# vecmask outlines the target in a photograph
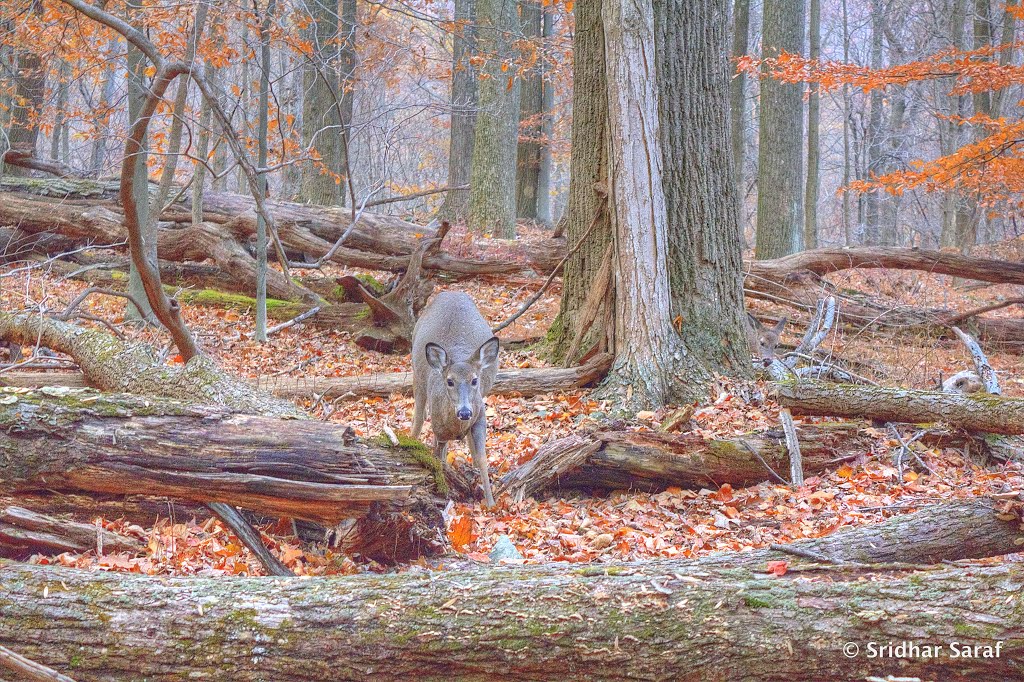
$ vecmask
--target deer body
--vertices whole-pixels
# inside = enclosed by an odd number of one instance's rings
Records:
[[[499,341],[468,295],[461,292],[442,292],[436,296],[417,321],[413,336],[412,349],[413,382],[415,403],[412,436],[418,438],[428,412],[435,439],[434,451],[439,460],[443,461],[449,441],[465,438],[480,476],[487,506],[494,506],[489,478],[485,447],[486,425],[484,398],[492,388],[498,368]]]

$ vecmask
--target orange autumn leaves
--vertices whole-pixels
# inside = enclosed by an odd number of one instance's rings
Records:
[[[982,207],[1005,203],[1011,208],[1024,209],[1024,124],[1005,117],[994,117],[978,113],[972,116],[938,115],[940,119],[970,128],[976,133],[955,152],[929,160],[920,159],[909,162],[910,167],[852,182],[843,189],[862,192],[883,191],[896,195],[917,189],[930,192],[954,190],[975,196]],[[1024,66],[1010,62],[1012,51],[1024,46],[1024,42],[966,50],[945,49],[924,59],[879,69],[837,61],[811,60],[797,54],[785,53],[776,58],[761,59],[745,56],[737,60],[737,70],[750,74],[763,75],[792,83],[815,83],[825,92],[848,86],[866,92],[909,85],[926,81],[939,81],[948,87],[948,94],[956,96],[1001,90],[1024,83]]]

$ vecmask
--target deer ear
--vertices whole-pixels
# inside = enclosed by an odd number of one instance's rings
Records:
[[[448,366],[449,362],[447,353],[442,347],[435,343],[428,343],[425,348],[425,353],[428,364],[437,371],[442,371]]]
[[[500,343],[498,337],[492,336],[490,339],[482,344],[477,351],[477,360],[482,367],[488,367],[497,363]]]
[[[777,334],[781,334],[788,320],[788,317],[783,317],[772,330]]]
[[[748,312],[746,314],[748,321],[753,328],[758,329],[763,329],[763,325],[754,315]]]

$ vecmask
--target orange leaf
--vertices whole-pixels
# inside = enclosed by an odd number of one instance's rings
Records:
[[[788,566],[788,562],[779,560],[781,561],[771,561],[767,563],[768,573],[781,577],[787,572]]]
[[[454,549],[460,550],[470,543],[472,539],[473,520],[470,515],[466,514],[455,519],[452,524],[451,528],[448,532],[449,539]]]

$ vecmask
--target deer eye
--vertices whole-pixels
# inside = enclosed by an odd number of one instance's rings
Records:
[[[479,385],[478,384],[478,378],[473,378],[472,382],[471,382],[473,386]]]
[[[453,380],[452,379],[448,379],[447,381],[447,385],[450,387],[454,387],[455,384]]]

